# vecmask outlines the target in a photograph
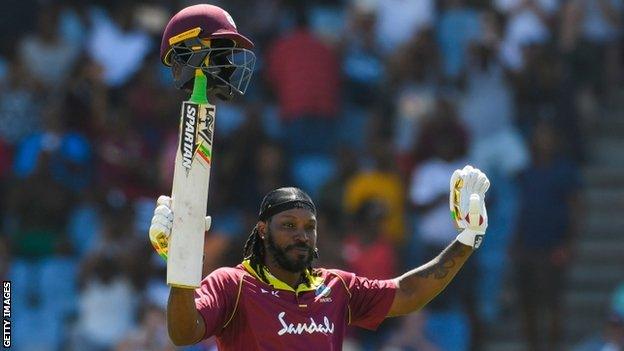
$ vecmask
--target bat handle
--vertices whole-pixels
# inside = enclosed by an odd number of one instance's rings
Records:
[[[190,100],[196,103],[201,104],[208,104],[207,93],[207,79],[202,70],[198,68],[195,71],[195,77],[194,81],[193,90]]]

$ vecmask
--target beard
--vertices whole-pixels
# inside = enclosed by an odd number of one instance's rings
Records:
[[[314,249],[304,243],[289,245],[283,248],[278,246],[273,239],[272,233],[268,229],[267,236],[267,248],[278,265],[283,269],[290,272],[295,273],[301,272],[311,265],[314,258]],[[307,249],[307,255],[297,254],[295,259],[291,259],[288,255],[289,251],[301,248]]]

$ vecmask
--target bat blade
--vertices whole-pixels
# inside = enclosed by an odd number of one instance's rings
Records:
[[[176,155],[172,191],[172,208],[174,215],[171,237],[170,237],[167,268],[167,285],[186,288],[194,288],[199,286],[202,276],[203,257],[205,230],[205,221],[211,164],[213,135],[214,131],[215,105],[208,104],[200,104],[191,100],[182,103],[180,123],[179,143]]]

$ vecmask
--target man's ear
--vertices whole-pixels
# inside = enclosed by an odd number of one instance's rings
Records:
[[[258,221],[256,225],[256,226],[258,229],[258,233],[260,237],[264,240],[267,230],[267,223],[263,221]]]

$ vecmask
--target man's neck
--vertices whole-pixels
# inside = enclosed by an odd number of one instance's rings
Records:
[[[286,270],[280,267],[275,260],[271,258],[265,259],[265,264],[270,273],[278,279],[285,283],[291,287],[296,290],[301,282],[302,273],[298,272],[294,273]]]

